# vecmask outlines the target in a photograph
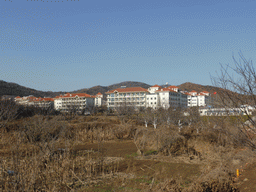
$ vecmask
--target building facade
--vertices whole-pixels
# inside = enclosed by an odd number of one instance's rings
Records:
[[[146,95],[148,94],[148,90],[140,87],[131,87],[129,88],[119,88],[106,92],[107,98],[107,105],[108,109],[113,109],[119,107],[126,107],[145,108],[146,106]]]
[[[211,98],[209,92],[205,91],[198,93],[197,92],[193,90],[193,91],[185,93],[187,96],[187,106],[190,107],[197,106],[202,107],[207,106],[211,104]]]
[[[92,109],[95,106],[100,107],[102,104],[103,95],[100,93],[99,93],[95,96],[90,95],[85,93],[66,93],[66,94],[54,97],[54,108],[59,111],[66,112],[74,111],[75,112],[82,113],[83,111]]]

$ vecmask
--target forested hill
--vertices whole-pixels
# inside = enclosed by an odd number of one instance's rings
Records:
[[[180,90],[189,91],[187,92],[194,90],[198,92],[205,91],[211,92],[210,93],[223,91],[224,89],[212,86],[206,85],[195,84],[190,82],[185,82],[187,83],[184,83],[180,85],[178,85],[178,86]]]

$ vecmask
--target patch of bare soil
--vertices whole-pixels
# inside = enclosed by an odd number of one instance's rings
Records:
[[[169,179],[169,180],[173,179],[182,180],[188,185],[193,182],[193,180],[199,176],[201,172],[201,166],[196,159],[191,160],[191,162],[185,162],[180,159],[175,158],[170,156],[166,157],[156,155],[138,156],[136,155],[137,149],[133,141],[124,140],[122,141],[116,141],[97,143],[89,143],[82,145],[77,145],[72,149],[78,153],[85,151],[91,152],[93,153],[102,152],[103,158],[105,163],[115,163],[119,161],[115,172],[111,176],[111,172],[107,177],[107,175],[103,175],[97,178],[91,183],[89,183],[85,189],[88,191],[137,191],[141,191],[148,190],[153,182],[154,185]]]
[[[255,162],[251,164],[249,164],[247,165],[241,174],[238,180],[238,188],[239,188],[241,192],[255,192],[256,190],[256,164]]]

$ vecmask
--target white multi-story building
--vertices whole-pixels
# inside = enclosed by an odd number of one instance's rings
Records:
[[[119,88],[106,92],[107,96],[107,105],[108,109],[113,109],[113,108],[125,106],[130,107],[141,108],[139,107],[145,108],[146,106],[146,104],[145,99],[148,92],[148,90],[140,87],[131,87],[129,88]]]
[[[54,99],[54,108],[57,110],[65,112],[70,112],[68,111],[74,110],[78,112],[82,112],[83,110],[87,110],[93,108],[94,106],[98,106],[98,107],[102,105],[102,101],[103,95],[100,93],[99,93],[95,96],[90,95],[85,93],[68,93],[63,95],[57,96]]]

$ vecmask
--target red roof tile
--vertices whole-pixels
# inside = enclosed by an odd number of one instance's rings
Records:
[[[98,95],[104,95],[99,92],[97,94]]]

